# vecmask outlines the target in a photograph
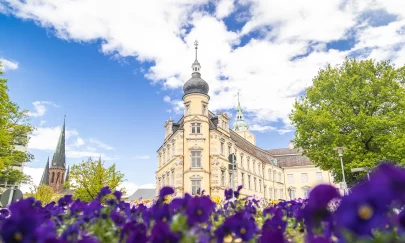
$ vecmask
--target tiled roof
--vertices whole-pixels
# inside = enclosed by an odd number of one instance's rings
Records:
[[[259,148],[252,144],[236,133],[232,130],[230,130],[231,139],[236,143],[236,146],[242,149],[264,162],[266,162],[270,164],[273,164],[272,159],[273,161],[273,157],[266,151]]]
[[[276,157],[278,165],[282,167],[289,167],[298,166],[313,165],[309,158],[303,155],[302,156],[302,151],[301,149],[281,148],[280,149],[276,149],[268,150],[268,152],[269,152]]]
[[[156,190],[154,189],[145,189],[141,188],[136,190],[128,199],[129,200],[133,201],[134,200],[139,200],[140,198],[145,199],[151,199],[151,200],[156,198]]]

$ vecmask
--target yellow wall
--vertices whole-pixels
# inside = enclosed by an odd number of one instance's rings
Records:
[[[229,128],[229,119],[226,114],[218,113],[218,124],[215,130],[209,130],[209,113],[208,108],[209,96],[202,94],[190,94],[183,97],[185,107],[184,114],[184,130],[178,130],[173,134],[172,128],[173,120],[166,121],[165,128],[164,144],[159,149],[157,153],[158,159],[158,168],[156,172],[156,194],[162,186],[173,186],[177,194],[192,193],[192,179],[201,180],[201,189],[208,195],[224,197],[224,189],[231,188],[228,157],[229,153],[235,153],[237,157],[235,179],[235,188],[240,185],[244,186],[241,192],[242,196],[255,196],[268,199],[289,199],[288,187],[295,188],[295,198],[304,197],[302,188],[308,187],[309,189],[320,183],[332,183],[332,179],[328,172],[322,171],[313,166],[281,168],[271,163],[264,162],[255,156],[236,146],[230,137]],[[191,151],[201,151],[201,167],[192,169]],[[239,134],[254,145],[256,136],[249,131]],[[192,123],[201,123],[200,133],[192,133]],[[316,172],[322,172],[323,182],[316,182]],[[302,182],[300,173],[308,173],[308,182]],[[293,174],[294,183],[287,183],[287,174]],[[225,175],[224,185],[222,181],[222,171]],[[241,181],[243,172],[244,182]],[[248,180],[250,175],[250,189]],[[254,184],[256,179],[256,190]],[[203,105],[206,106],[203,112]],[[223,143],[223,149],[220,148]]]
[[[333,183],[333,179],[328,171],[323,171],[316,167],[312,165],[308,166],[303,166],[289,167],[284,169],[286,188],[286,198],[290,200],[290,196],[287,188],[295,189],[295,198],[305,198],[304,191],[305,188],[311,189],[316,186],[320,184],[330,184],[334,185],[338,188],[338,185]],[[317,173],[322,173],[322,180],[317,180]],[[289,181],[289,175],[291,175],[293,179],[293,183]],[[305,176],[301,175],[306,173],[307,180],[305,180]]]

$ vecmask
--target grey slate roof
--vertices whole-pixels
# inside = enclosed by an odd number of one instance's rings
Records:
[[[44,184],[45,185],[49,185],[49,156],[45,167],[44,170],[40,183],[40,185]]]
[[[145,199],[150,199],[152,200],[156,198],[156,189],[146,189],[140,188],[138,189],[127,199],[132,201],[135,200],[139,200],[140,198]]]
[[[63,127],[59,138],[56,150],[53,156],[52,161],[51,168],[61,168],[65,169],[66,164],[65,151],[65,118],[64,120]]]
[[[273,158],[269,152],[261,149],[249,142],[232,130],[230,130],[230,134],[231,138],[236,144],[236,146],[244,150],[262,161],[271,164],[276,165],[272,162]]]
[[[309,158],[303,155],[302,156],[302,151],[301,149],[281,148],[280,149],[276,149],[268,150],[277,160],[278,165],[281,167],[287,167],[302,166],[313,165]]]

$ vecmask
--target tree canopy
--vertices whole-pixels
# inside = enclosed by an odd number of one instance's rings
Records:
[[[113,191],[117,190],[117,188],[124,180],[124,174],[119,171],[117,171],[114,164],[109,167],[108,168],[104,167],[104,163],[101,159],[95,161],[90,157],[87,161],[83,161],[83,162],[77,165],[73,165],[71,168],[68,181],[66,183],[68,188],[74,191],[73,196],[80,199],[85,202],[89,202],[95,199],[100,191],[103,187],[108,186]]]
[[[295,137],[293,141],[296,147],[302,148],[304,154],[317,166],[324,170],[330,170],[334,176],[336,181],[342,181],[341,167],[337,152],[332,149],[341,146],[348,147],[343,156],[346,179],[348,183],[356,181],[360,175],[351,173],[350,168],[367,166],[372,169],[382,160],[391,160],[403,165],[405,164],[405,66],[397,68],[388,61],[376,62],[372,60],[359,61],[355,59],[346,59],[344,63],[335,67],[329,66],[319,71],[317,75],[313,80],[313,86],[309,87],[302,99],[296,101],[290,118],[296,128]]]
[[[43,204],[47,204],[55,200],[56,195],[51,187],[43,184],[37,187],[35,185],[34,188],[31,188],[31,192],[29,193],[27,193],[26,197],[33,197],[37,200],[42,202]]]
[[[22,151],[19,147],[24,147],[28,144],[29,138],[29,134],[33,131],[33,127],[29,123],[27,112],[26,110],[21,110],[17,104],[12,102],[8,94],[7,79],[0,78],[0,184],[11,184],[18,183],[27,178],[21,170],[15,168],[14,166],[21,166],[22,163],[31,161],[33,157],[30,153]],[[2,67],[0,62],[0,77],[2,74]]]

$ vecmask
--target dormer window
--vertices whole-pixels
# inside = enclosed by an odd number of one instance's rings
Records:
[[[201,123],[193,123],[191,124],[192,126],[192,133],[195,134],[200,134],[201,132]]]

